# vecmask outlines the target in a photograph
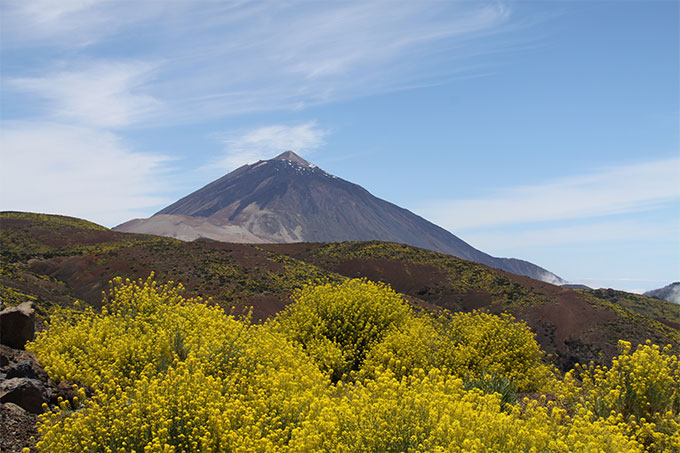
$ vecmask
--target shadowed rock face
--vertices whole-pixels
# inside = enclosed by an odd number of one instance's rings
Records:
[[[407,210],[372,195],[362,187],[329,174],[289,150],[273,159],[243,166],[172,204],[148,219],[134,220],[114,228],[119,231],[159,234],[185,240],[192,240],[202,237],[229,242],[272,243],[362,241],[377,240],[401,243],[441,252],[553,283],[564,283],[559,277],[531,263],[516,259],[496,258],[477,250],[447,231]]]
[[[6,308],[0,312],[0,343],[18,349],[23,349],[26,342],[30,341],[34,339],[34,310],[31,302],[25,302],[16,307],[10,307]]]
[[[43,412],[42,404],[48,401],[47,393],[41,382],[35,379],[25,378],[12,378],[0,382],[0,403],[13,403],[25,410],[34,414],[39,414]]]

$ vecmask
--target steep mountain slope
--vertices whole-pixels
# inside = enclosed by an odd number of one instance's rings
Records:
[[[677,304],[680,304],[680,282],[674,282],[662,288],[657,289],[646,292],[643,294],[646,296],[664,300]]]
[[[137,219],[115,227],[117,231],[157,234],[188,240],[204,237],[222,241],[258,243],[325,242],[380,240],[401,243],[449,254],[534,278],[559,284],[565,282],[551,272],[523,260],[493,257],[474,248],[446,230],[406,210],[372,195],[362,187],[329,174],[289,151],[273,159],[243,166],[172,204],[148,219]]]
[[[638,295],[634,306],[623,300],[632,295],[618,293],[615,298],[567,289],[443,254],[400,244],[379,242],[305,243],[251,245],[204,241],[185,242],[165,237],[119,233],[91,223],[66,217],[23,213],[0,213],[0,297],[9,306],[28,300],[37,301],[40,315],[47,316],[53,306],[73,307],[78,300],[98,308],[111,279],[117,276],[133,279],[147,278],[152,271],[159,282],[174,280],[185,285],[187,295],[208,298],[228,311],[244,312],[251,305],[254,319],[265,319],[286,307],[293,289],[320,278],[335,281],[357,277],[386,282],[417,307],[428,310],[468,311],[474,309],[511,313],[531,327],[543,349],[552,354],[556,364],[566,370],[575,362],[584,363],[590,360],[606,362],[617,353],[616,343],[619,338],[639,344],[649,338],[657,344],[671,344],[680,351],[679,306],[668,303],[651,306],[645,304],[662,302]]]

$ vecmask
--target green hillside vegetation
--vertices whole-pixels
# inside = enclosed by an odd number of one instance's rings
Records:
[[[680,305],[671,302],[656,298],[609,289],[594,289],[592,290],[578,290],[581,292],[601,300],[609,301],[629,310],[635,312],[652,319],[663,319],[675,324],[680,328]]]
[[[387,286],[363,280],[308,285],[294,292],[292,305],[264,324],[252,324],[196,299],[186,299],[180,286],[157,284],[151,277],[145,281],[114,281],[101,311],[61,312],[30,346],[53,379],[75,381],[79,396],[40,416],[38,451],[339,451],[550,451],[659,452],[680,450],[680,364],[671,351],[649,343],[634,348],[627,342],[619,342],[619,353],[610,367],[580,366],[563,376],[543,361],[543,354],[527,326],[508,315],[499,316],[475,311],[434,317],[415,310]]]
[[[548,302],[549,297],[531,290],[507,278],[504,272],[476,263],[455,258],[450,255],[417,248],[401,244],[371,241],[369,242],[348,242],[324,244],[311,250],[307,259],[325,269],[334,268],[349,260],[385,260],[429,266],[445,276],[444,280],[438,283],[438,287],[427,289],[431,291],[455,291],[461,293],[467,293],[475,290],[487,291],[492,297],[492,303],[498,303],[505,309]]]
[[[9,304],[38,299],[44,305],[70,306],[77,299],[96,307],[100,306],[102,292],[107,289],[108,281],[118,276],[131,279],[144,278],[154,271],[160,280],[182,282],[188,294],[209,298],[224,308],[245,312],[254,304],[253,316],[262,320],[285,306],[292,291],[310,281],[321,279],[339,281],[345,278],[305,262],[247,245],[212,242],[196,242],[188,243],[173,239],[147,235],[119,233],[88,222],[66,217],[37,214],[5,212],[0,214],[0,242],[2,249],[0,256],[0,293]]]

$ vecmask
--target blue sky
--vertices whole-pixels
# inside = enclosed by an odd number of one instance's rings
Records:
[[[374,194],[422,215],[490,254],[528,259],[571,281],[638,292],[680,280],[680,180],[679,3],[675,1],[542,2],[241,2],[42,0],[0,3],[2,103],[0,208],[76,215],[111,227],[135,217],[145,217],[238,166],[291,149],[331,173],[364,186]]]

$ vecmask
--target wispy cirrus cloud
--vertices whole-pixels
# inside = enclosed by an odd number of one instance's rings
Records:
[[[329,130],[321,129],[314,120],[306,123],[295,125],[271,125],[248,130],[233,131],[223,134],[218,137],[225,149],[225,155],[216,162],[210,165],[210,169],[231,170],[245,164],[252,163],[256,161],[269,159],[287,150],[292,150],[303,156],[321,147],[325,142],[325,137],[329,134]]]
[[[45,101],[43,115],[53,120],[57,120],[71,124],[110,128],[125,127],[149,117],[158,112],[162,105],[159,101],[144,92],[145,85],[149,82],[154,68],[151,64],[139,62],[106,61],[67,70],[57,70],[38,77],[22,77],[9,80],[9,87],[15,90],[28,93]]]
[[[8,0],[0,4],[0,22],[3,28],[3,47],[15,48],[38,47],[49,47],[82,49],[96,44],[116,34],[126,27],[152,20],[164,6],[159,2],[116,2],[104,2],[96,0]],[[190,6],[188,2],[181,7],[186,8]]]
[[[136,152],[123,140],[114,134],[95,129],[51,123],[1,122],[2,134],[0,138],[0,160],[5,170],[0,181],[0,209],[51,213],[76,216],[111,226],[141,215],[148,209],[158,207],[170,201],[159,195],[163,190],[160,176],[169,160],[165,156]]]
[[[67,151],[69,142],[83,162],[104,163],[86,154],[117,156],[139,164],[149,180],[156,180],[160,167],[137,158],[145,155],[122,140],[130,128],[164,128],[254,112],[297,111],[312,106],[402,89],[413,86],[435,84],[461,74],[470,75],[477,56],[512,46],[512,40],[486,40],[490,35],[506,33],[513,27],[511,9],[499,1],[434,3],[381,1],[371,2],[171,2],[101,2],[90,0],[65,0],[57,3],[46,0],[10,1],[0,3],[3,55],[11,55],[12,64],[2,68],[2,90],[11,100],[3,105],[3,120],[21,120],[21,126],[8,131],[16,152],[26,146],[27,154],[38,160],[38,150],[78,159]],[[229,169],[291,149],[304,155],[320,147],[329,133],[315,122],[282,123],[218,135],[225,152],[213,168]],[[107,187],[97,180],[85,178],[79,186],[92,195]],[[42,206],[39,193],[30,190],[24,194],[25,209]],[[30,174],[49,173],[41,181],[51,181],[54,172],[48,165],[33,165]],[[148,187],[128,183],[142,194],[150,193]],[[31,161],[13,159],[7,163],[31,166]],[[138,200],[129,192],[131,206],[139,206]],[[60,168],[57,160],[43,159]],[[204,128],[204,135],[217,134]]]
[[[477,228],[548,221],[589,218],[651,210],[670,202],[680,200],[680,157],[675,157],[603,169],[599,171],[565,178],[541,184],[511,187],[493,192],[487,196],[473,199],[433,201],[425,204],[419,211],[440,225],[455,231]]]
[[[509,44],[507,39],[491,44],[482,38],[509,30],[510,9],[499,2],[453,2],[438,3],[402,2],[338,2],[334,3],[284,2],[202,2],[198,8],[194,2],[174,2],[170,8],[163,2],[128,3],[74,0],[51,5],[41,1],[13,2],[2,5],[4,40],[11,47],[60,48],[75,52],[79,65],[90,64],[85,70],[51,74],[51,67],[37,69],[45,74],[29,78],[9,72],[4,76],[26,82],[13,86],[49,99],[62,98],[59,87],[64,77],[92,82],[83,86],[83,92],[99,79],[113,83],[116,76],[125,89],[117,94],[133,92],[136,101],[153,99],[163,104],[161,123],[182,123],[249,112],[294,109],[425,84],[433,84],[455,75],[468,74],[475,65],[467,60]],[[158,62],[152,82],[135,85],[148,68],[139,73],[127,66],[110,77],[96,69],[129,59]],[[107,59],[101,59],[100,47],[106,48]],[[91,77],[79,78],[77,72]]]
[[[473,40],[502,30],[510,15],[508,9],[499,4],[448,4],[448,9],[436,4],[422,5],[416,2],[341,2],[317,4],[269,4],[270,9],[249,17],[239,24],[229,23],[228,39],[221,42],[203,42],[179,53],[176,62],[215,69],[200,78],[179,74],[186,97],[177,101],[187,106],[186,110],[208,115],[218,112],[238,113],[264,110],[295,109],[351,98],[401,89],[416,83],[433,84],[443,78],[468,72],[471,65],[465,58],[488,51],[484,44]],[[442,60],[447,60],[450,64],[442,66]]]

